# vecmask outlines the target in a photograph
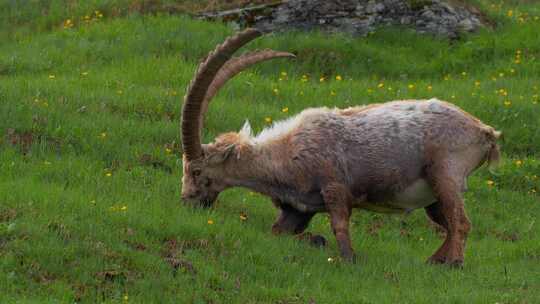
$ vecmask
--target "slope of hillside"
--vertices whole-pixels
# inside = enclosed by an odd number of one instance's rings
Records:
[[[239,75],[216,96],[209,113],[204,136],[207,142],[220,132],[239,129],[248,117],[256,131],[309,107],[357,105],[399,99],[436,97],[455,103],[506,134],[502,144],[503,162],[495,176],[480,168],[470,180],[465,206],[473,223],[463,270],[425,265],[425,260],[443,241],[420,210],[408,216],[390,216],[358,211],[353,215],[353,244],[361,259],[354,265],[341,262],[326,214],[317,216],[308,230],[325,235],[330,242],[327,248],[315,249],[288,237],[271,236],[270,227],[276,214],[268,198],[240,189],[226,191],[212,210],[195,210],[180,203],[181,159],[179,125],[182,95],[199,59],[235,30],[225,25],[196,21],[181,15],[136,13],[136,1],[125,0],[76,2],[53,0],[37,2],[0,1],[3,23],[0,50],[0,303],[86,302],[131,303],[531,303],[540,302],[540,228],[540,31],[540,5],[527,1],[514,1],[506,6],[477,0],[500,25],[493,31],[486,31],[452,42],[390,29],[359,39],[313,33],[291,33],[265,36],[248,47],[294,51],[299,57],[293,62],[275,61]],[[179,5],[192,5],[188,1],[170,2]]]

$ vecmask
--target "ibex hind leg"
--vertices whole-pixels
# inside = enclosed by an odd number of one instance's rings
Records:
[[[307,241],[312,245],[318,247],[324,247],[327,243],[325,238],[319,235],[314,235],[308,232],[304,232],[315,213],[303,213],[295,209],[276,200],[274,200],[274,204],[280,209],[280,213],[272,228],[272,233],[277,235],[282,234],[288,234],[295,235],[300,240]]]
[[[444,264],[461,267],[464,259],[464,251],[466,239],[471,226],[464,209],[464,204],[462,196],[463,180],[462,176],[456,170],[456,166],[452,164],[450,160],[444,160],[434,164],[428,169],[428,176],[439,202],[426,207],[427,215],[438,224],[445,228],[447,232],[445,241],[437,251],[429,258],[428,262],[435,264]]]

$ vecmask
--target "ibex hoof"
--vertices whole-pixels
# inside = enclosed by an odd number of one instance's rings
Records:
[[[324,247],[327,245],[327,241],[326,240],[323,236],[319,235],[312,235],[309,240],[310,245],[320,248]]]
[[[354,264],[356,264],[358,259],[357,258],[356,254],[354,253],[353,253],[349,255],[343,255],[342,258],[344,261]]]
[[[461,258],[454,258],[443,256],[431,256],[427,261],[428,264],[437,265],[444,265],[449,266],[455,268],[463,268],[463,259]]]

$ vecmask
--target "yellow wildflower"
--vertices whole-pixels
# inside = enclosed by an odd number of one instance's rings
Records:
[[[120,210],[123,211],[127,211],[127,205],[126,207],[125,205],[121,207]]]
[[[210,219],[206,222],[210,225],[214,224],[214,221]]]
[[[487,180],[486,183],[488,186],[493,186],[495,184],[494,181],[490,180]]]
[[[287,72],[283,71],[280,73],[282,77],[287,77]]]
[[[510,107],[512,103],[511,101],[507,100],[505,102],[504,100],[504,104],[506,107]]]
[[[341,81],[342,80],[342,76],[340,75],[336,75],[335,79],[338,81]]]
[[[283,107],[281,111],[284,113],[286,113],[290,110],[289,109],[288,107],[284,107],[284,109]]]
[[[65,29],[73,27],[73,23],[71,19],[67,19],[66,21],[65,19],[63,26]]]
[[[321,76],[319,80],[321,83],[325,81],[325,77],[323,76]]]
[[[272,118],[270,117],[266,117],[265,120],[266,123],[271,123],[272,122]]]
[[[279,89],[275,88],[274,87],[273,92],[276,96],[277,95],[279,94]]]
[[[480,80],[479,82],[478,80],[474,82],[474,85],[477,87],[479,87],[481,83],[480,84]]]
[[[427,88],[428,91],[432,91],[432,86],[430,85],[428,85]]]
[[[519,160],[517,160],[514,162],[516,166],[521,166],[523,163],[523,161]]]
[[[377,87],[379,88],[383,88],[384,87],[384,83],[380,82],[382,83],[379,83]]]
[[[50,79],[55,79],[55,75],[52,74],[47,77]]]
[[[111,177],[112,175],[112,173],[111,172],[107,172],[106,175],[107,177]]]
[[[508,17],[512,17],[514,12],[512,11],[514,10],[508,10],[507,15]]]
[[[107,133],[106,132],[102,132],[100,135],[101,138],[105,138],[107,135]]]
[[[411,91],[412,90],[415,88],[415,85],[413,84],[409,84],[408,87]]]

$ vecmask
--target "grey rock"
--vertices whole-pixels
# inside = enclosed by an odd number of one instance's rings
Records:
[[[411,8],[409,0],[289,0],[274,9],[273,13],[267,16],[255,19],[254,27],[260,27],[266,30],[281,31],[294,28],[299,29],[311,30],[315,29],[333,32],[346,32],[358,35],[365,35],[379,27],[391,25],[403,25],[411,27],[420,33],[426,33],[454,38],[463,32],[472,32],[483,26],[478,12],[469,10],[467,8],[451,4],[445,0],[433,0],[425,4],[423,8]]]

